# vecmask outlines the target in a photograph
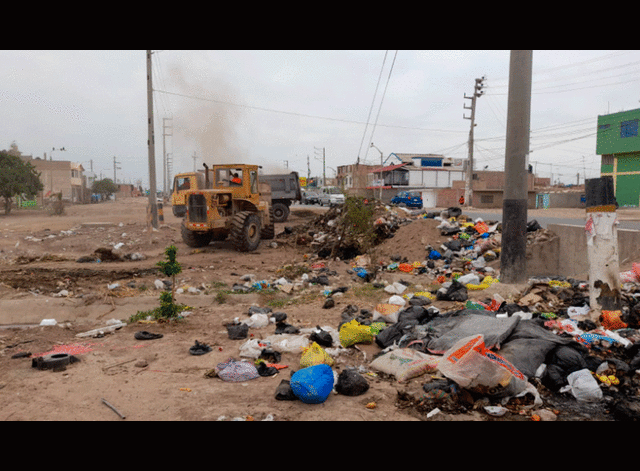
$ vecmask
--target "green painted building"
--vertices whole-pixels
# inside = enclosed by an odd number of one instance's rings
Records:
[[[615,198],[620,206],[640,206],[640,136],[639,132],[640,108],[606,115],[598,116],[598,128],[596,146],[596,154],[601,155],[601,176],[613,176]]]

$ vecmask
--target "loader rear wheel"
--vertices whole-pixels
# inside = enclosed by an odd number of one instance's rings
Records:
[[[275,236],[275,231],[274,222],[273,209],[272,206],[269,210],[269,222],[266,226],[262,227],[261,234],[261,239],[268,240],[272,240]]]
[[[212,233],[208,232],[199,232],[188,230],[184,224],[181,224],[181,232],[182,238],[186,245],[190,247],[203,247],[209,245],[212,239]]]
[[[256,250],[261,240],[261,223],[259,215],[252,212],[244,211],[236,214],[233,218],[231,226],[230,237],[236,251],[247,252]]]

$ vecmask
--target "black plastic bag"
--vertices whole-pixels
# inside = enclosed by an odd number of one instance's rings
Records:
[[[295,334],[299,333],[299,328],[285,322],[277,322],[276,325],[275,334]]]
[[[323,330],[319,327],[316,328],[320,331],[319,332],[313,331],[309,337],[310,342],[315,342],[322,347],[329,348],[333,346],[333,339],[330,333]]]
[[[273,376],[277,374],[278,373],[278,369],[277,368],[272,366],[268,366],[263,360],[256,365],[256,368],[259,375],[263,377]]]
[[[356,396],[364,394],[369,388],[369,383],[358,371],[353,368],[348,368],[340,373],[334,389],[340,394],[348,396]]]
[[[290,385],[290,381],[283,379],[277,387],[275,395],[275,399],[278,400],[289,401],[298,400],[297,396],[293,392]]]
[[[457,281],[453,281],[449,287],[444,291],[441,287],[436,293],[436,300],[455,301],[460,302],[468,300],[468,292],[466,286],[462,284]]]
[[[226,325],[229,339],[238,340],[247,338],[249,328],[248,324],[240,323],[238,324],[230,323]]]
[[[388,347],[394,344],[394,342],[399,342],[404,335],[412,331],[415,326],[419,323],[414,320],[405,320],[403,321],[399,321],[384,328],[375,338],[375,342],[383,349]]]

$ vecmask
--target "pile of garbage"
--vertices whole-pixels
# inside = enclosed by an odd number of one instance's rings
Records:
[[[403,384],[412,381],[422,382],[422,395],[410,397],[399,391],[399,401],[410,402],[430,417],[440,411],[463,412],[480,409],[492,417],[524,413],[533,420],[557,420],[559,399],[593,407],[596,420],[639,420],[640,412],[640,275],[628,273],[622,286],[621,310],[601,312],[596,323],[590,313],[588,282],[564,277],[531,278],[524,291],[505,299],[499,292],[500,223],[467,218],[455,207],[440,213],[408,213],[406,217],[394,214],[376,217],[385,240],[401,235],[401,229],[421,219],[433,219],[445,241],[437,245],[425,244],[423,260],[410,260],[397,253],[388,263],[372,262],[366,253],[351,258],[350,274],[389,295],[388,300],[370,309],[353,305],[345,307],[335,325],[303,329],[287,323],[285,312],[272,313],[270,308],[251,308],[248,319],[237,319],[227,326],[230,336],[243,341],[240,352],[242,366],[254,377],[278,371],[279,355],[285,352],[300,354],[300,364],[293,368],[290,380],[282,380],[274,394],[277,400],[299,400],[311,404],[323,403],[333,394],[360,395],[367,391],[374,376]],[[340,235],[339,210],[334,209],[301,230],[289,233],[320,250]],[[333,367],[361,344],[374,344],[380,349],[375,357],[337,373]],[[334,287],[326,275],[306,274],[305,281],[323,285],[327,301],[348,287]],[[529,245],[555,237],[532,220],[527,227]],[[382,282],[380,276],[391,271],[412,276],[410,281]],[[276,326],[272,335],[249,335],[250,328]],[[416,283],[421,275],[426,275],[426,283]],[[325,302],[324,307],[332,308],[335,304]]]
[[[370,388],[374,377],[403,384],[416,380],[422,383],[422,395],[414,400],[430,410],[463,413],[480,408],[490,416],[527,413],[533,420],[555,420],[558,411],[552,407],[554,395],[597,406],[614,420],[637,420],[640,416],[640,374],[640,283],[628,288],[624,309],[617,312],[604,311],[598,324],[584,319],[588,306],[588,286],[579,280],[533,279],[518,301],[505,301],[496,294],[483,301],[457,301],[448,309],[435,307],[441,291],[394,294],[371,310],[351,304],[345,307],[335,325],[302,328],[288,323],[286,312],[273,312],[270,307],[251,306],[243,319],[238,318],[226,325],[230,339],[239,340],[239,359],[232,358],[217,367],[211,375],[226,381],[242,381],[274,374],[290,365],[291,377],[281,381],[273,394],[277,400],[300,400],[309,404],[323,403],[332,395],[362,395]],[[335,367],[356,358],[351,353],[363,344],[375,344],[379,349],[376,355],[360,364],[350,364],[338,374]],[[298,354],[299,364],[283,365],[281,359],[284,353]],[[542,311],[549,303],[555,303],[554,312]]]

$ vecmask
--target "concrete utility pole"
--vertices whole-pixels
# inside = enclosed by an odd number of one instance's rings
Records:
[[[471,121],[468,146],[468,160],[465,191],[465,206],[469,206],[471,204],[472,194],[472,182],[474,163],[473,155],[474,137],[475,118],[476,100],[479,97],[484,93],[482,90],[484,77],[478,79],[477,77],[475,80],[474,94],[470,97],[464,96],[465,99],[471,99],[471,107],[463,106],[466,109],[471,109],[471,114],[470,118],[463,115],[463,119],[470,119]]]
[[[147,91],[148,113],[148,155],[149,177],[150,188],[149,195],[149,203],[151,215],[151,221],[153,228],[158,229],[158,213],[157,200],[155,155],[154,136],[153,107],[152,69],[151,55],[151,51],[147,49]]]
[[[163,118],[163,193],[164,197],[168,196],[169,173],[168,170],[169,167],[167,159],[166,146],[166,136],[172,136],[172,134],[167,134],[165,129],[172,129],[172,126],[167,126],[164,122],[168,120],[172,120],[172,118]]]
[[[383,174],[382,170],[384,162],[383,161],[383,153],[380,149],[375,146],[373,142],[371,142],[370,147],[374,148],[380,152],[380,178],[379,185],[380,183],[379,198],[382,203],[383,184],[384,184]]]
[[[590,310],[589,317],[592,321],[597,322],[602,310],[621,310],[621,304],[617,223],[616,202],[613,181],[613,177],[607,176],[585,180],[586,208],[587,219],[585,226],[585,231],[587,239],[587,251],[589,266],[589,282]]]
[[[505,187],[503,196],[501,264],[500,281],[506,283],[524,283],[527,279],[526,260],[528,185],[527,158],[529,151],[530,117],[532,72],[532,51],[520,51],[512,50],[510,56],[505,164]]]
[[[116,165],[121,163],[116,161],[116,157],[114,155],[113,160],[113,170],[114,174],[113,183],[116,184],[117,184],[117,177],[116,179],[117,173],[117,169],[121,169],[121,167],[119,167]]]

